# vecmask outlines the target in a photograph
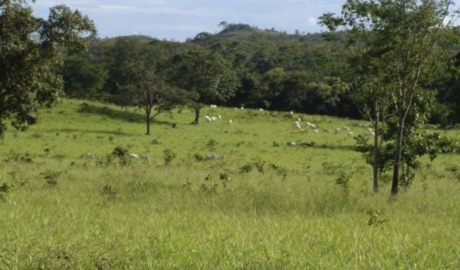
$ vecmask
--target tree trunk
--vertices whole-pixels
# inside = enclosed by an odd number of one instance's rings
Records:
[[[374,105],[376,116],[375,114],[374,129],[374,148],[373,153],[374,157],[373,162],[373,189],[374,193],[378,193],[379,191],[379,167],[380,155],[378,127],[380,119],[379,111],[379,107],[377,102],[376,101]]]
[[[402,150],[403,142],[404,120],[404,118],[405,114],[403,110],[399,115],[399,127],[396,142],[395,154],[393,172],[393,176],[391,192],[392,195],[397,195],[399,190],[398,191],[399,185],[399,176]]]
[[[195,118],[194,123],[197,124],[199,123],[200,109],[195,109]]]
[[[151,111],[151,107],[147,107],[146,110],[146,129],[147,127],[146,135],[149,135],[150,133],[150,119]]]

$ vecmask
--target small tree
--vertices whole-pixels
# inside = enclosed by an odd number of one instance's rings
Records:
[[[132,104],[144,110],[146,119],[146,135],[150,135],[150,123],[156,116],[162,113],[169,112],[179,103],[180,97],[180,91],[166,84],[161,75],[155,74],[154,70],[146,65],[146,63],[140,62],[132,62],[126,68],[126,72],[131,75],[123,88],[121,96],[128,96]],[[156,107],[156,112],[152,115],[155,105]]]
[[[398,193],[399,179],[402,172],[402,155],[405,148],[404,141],[406,118],[413,109],[414,98],[423,90],[421,86],[426,85],[433,81],[434,75],[441,70],[440,62],[450,56],[442,45],[454,38],[452,27],[459,11],[452,11],[453,1],[449,0],[396,0],[392,1],[380,0],[347,0],[342,9],[342,16],[336,17],[330,13],[325,14],[320,18],[322,24],[327,26],[331,31],[336,31],[338,27],[344,28],[351,37],[348,43],[361,48],[361,57],[357,58],[358,68],[363,76],[368,76],[372,87],[368,89],[375,89],[379,105],[383,101],[391,101],[391,108],[397,120],[395,130],[393,168],[393,178],[391,194],[395,195]],[[374,114],[379,111],[374,109]]]
[[[150,124],[154,117],[162,113],[170,112],[180,100],[179,91],[166,83],[160,71],[160,67],[165,60],[165,51],[154,43],[147,43],[144,37],[128,37],[118,39],[111,51],[113,58],[109,68],[109,79],[106,86],[113,95],[113,102],[125,106],[137,106],[144,110],[146,122],[146,134],[150,135]],[[156,106],[156,113],[153,112]]]
[[[171,84],[187,91],[187,97],[189,106],[195,111],[195,116],[194,123],[198,124],[201,109],[208,103],[219,101],[223,102],[234,95],[238,84],[238,79],[230,64],[218,54],[212,52],[200,51],[187,51],[189,52],[174,56],[168,64],[168,71],[164,74],[168,74],[168,80]]]

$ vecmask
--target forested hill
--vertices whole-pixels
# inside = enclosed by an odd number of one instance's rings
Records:
[[[235,74],[238,81],[235,91],[229,92],[227,96],[217,95],[204,97],[203,92],[196,101],[200,103],[239,107],[240,106],[278,110],[292,110],[312,114],[323,114],[343,117],[360,118],[359,112],[348,96],[346,84],[342,80],[340,74],[344,72],[347,56],[343,47],[338,43],[326,42],[322,33],[303,33],[299,31],[289,34],[272,29],[262,29],[242,23],[231,24],[221,22],[222,31],[215,33],[202,32],[184,42],[165,41],[145,36],[130,36],[102,39],[92,38],[89,53],[85,55],[70,55],[66,57],[63,73],[65,81],[65,92],[70,97],[99,99],[123,105],[135,105],[140,102],[131,96],[130,87],[131,78],[136,72],[129,74],[128,67],[141,62],[151,67],[157,77],[174,87],[184,88],[185,84],[177,81],[186,76],[176,76],[172,81],[170,75],[179,56],[192,52],[204,52],[218,54],[230,69],[228,74]],[[427,85],[423,87],[437,90],[437,94],[433,95],[431,121],[444,124],[460,121],[460,95],[455,90],[460,82],[456,79],[440,78],[435,85]],[[185,100],[179,96],[175,101]]]
[[[204,32],[200,33],[193,38],[190,38],[186,41],[195,41],[200,40],[207,41],[223,39],[234,41],[238,41],[269,40],[275,41],[279,40],[283,40],[288,41],[288,40],[297,41],[306,41],[308,40],[318,42],[325,42],[322,33],[301,33],[298,29],[295,34],[289,34],[275,30],[274,28],[270,29],[260,29],[254,26],[251,26],[247,24],[228,24],[225,22],[223,22],[219,25],[224,28],[219,32],[215,34]]]

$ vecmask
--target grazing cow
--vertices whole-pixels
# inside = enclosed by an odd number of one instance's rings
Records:
[[[329,129],[323,129],[322,132],[325,133],[329,133]]]
[[[350,131],[348,133],[347,131],[347,135],[350,137],[353,137],[355,135]]]
[[[95,155],[91,153],[86,153],[86,159],[95,159]]]
[[[137,159],[138,161],[139,157],[137,154],[133,153],[132,153],[128,155],[130,156],[129,157],[132,159]]]
[[[299,145],[295,142],[288,142],[287,145],[293,147],[295,147]]]
[[[204,159],[207,160],[223,160],[225,157],[225,155],[212,154],[209,154],[205,155]]]
[[[145,160],[149,162],[150,162],[150,161],[149,157],[145,154],[142,154],[138,157],[142,160]]]
[[[335,133],[339,133],[340,132],[340,128],[336,128],[335,131]]]

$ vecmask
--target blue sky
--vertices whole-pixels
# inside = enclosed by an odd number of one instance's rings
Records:
[[[215,33],[220,31],[219,23],[223,21],[230,23],[244,23],[264,29],[269,29],[273,27],[277,30],[292,33],[296,30],[307,33],[319,32],[324,29],[317,25],[317,18],[326,12],[334,12],[339,13],[341,6],[346,0],[222,0],[102,0],[38,0],[33,6],[36,16],[46,17],[50,6],[64,4],[73,9],[77,9],[92,19],[96,24],[100,38],[127,35],[147,35],[155,38],[179,41],[183,41],[188,38],[192,38],[200,32],[206,32]]]

